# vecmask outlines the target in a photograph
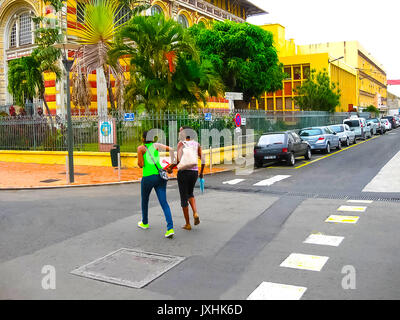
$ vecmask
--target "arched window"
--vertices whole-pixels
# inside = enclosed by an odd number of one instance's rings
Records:
[[[17,24],[18,23],[14,22],[11,28],[9,46],[11,48],[15,48],[17,45]]]
[[[10,25],[9,33],[8,46],[9,49],[17,48],[21,46],[29,45],[33,44],[33,26],[32,17],[30,12],[25,11],[25,12],[15,15]]]
[[[181,14],[178,17],[178,23],[182,25],[185,28],[189,28],[189,24],[188,20],[185,15]]]
[[[117,25],[118,26],[128,21],[129,21],[132,16],[132,10],[127,6],[122,6],[121,8],[120,6],[115,17],[115,19],[114,19]]]
[[[20,15],[19,20],[19,45],[21,46],[25,45],[32,44],[32,36],[33,38],[32,31],[32,21],[31,17],[29,13],[24,13]]]
[[[153,5],[151,8],[151,15],[153,16],[157,14],[163,14],[163,12],[162,8],[158,5]]]

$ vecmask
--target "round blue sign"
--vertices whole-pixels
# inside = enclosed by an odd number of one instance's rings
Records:
[[[101,134],[106,137],[110,135],[112,130],[111,125],[109,122],[103,122],[100,128]]]

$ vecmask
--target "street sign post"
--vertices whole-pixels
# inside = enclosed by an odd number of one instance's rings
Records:
[[[240,128],[240,127],[242,124],[242,119],[240,114],[238,112],[235,117],[235,123],[236,127]]]
[[[228,100],[229,100],[229,105],[230,111],[233,111],[234,109],[234,101],[237,100],[243,100],[243,93],[235,92],[226,92],[225,95],[225,99]]]
[[[133,121],[135,120],[135,116],[134,113],[125,113],[124,116],[124,121]]]
[[[212,113],[205,113],[205,115],[203,116],[205,116],[204,120],[207,121],[212,121]]]

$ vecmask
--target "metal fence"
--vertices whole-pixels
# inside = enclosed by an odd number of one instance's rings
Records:
[[[349,117],[350,113],[337,113],[331,114],[324,112],[288,112],[274,113],[256,110],[239,110],[234,113],[212,111],[211,115],[203,112],[197,113],[160,113],[136,115],[134,121],[126,121],[123,114],[119,114],[112,117],[86,116],[74,116],[72,121],[73,125],[74,151],[99,151],[99,146],[101,131],[101,124],[112,119],[115,125],[116,140],[111,143],[120,145],[121,152],[135,152],[140,143],[143,131],[155,128],[160,129],[164,136],[160,139],[170,145],[177,145],[177,131],[182,126],[190,126],[198,133],[198,137],[204,148],[230,145],[218,134],[223,130],[228,131],[233,135],[235,128],[234,117],[236,112],[240,114],[245,123],[242,127],[243,135],[247,134],[245,129],[253,129],[256,140],[262,133],[269,132],[300,129],[305,127],[329,125],[342,122],[345,118]],[[66,117],[50,116],[30,116],[0,117],[0,150],[31,150],[62,151],[67,150],[67,126]],[[358,116],[369,118],[371,114],[365,113]],[[204,140],[202,134],[207,134],[210,138]]]

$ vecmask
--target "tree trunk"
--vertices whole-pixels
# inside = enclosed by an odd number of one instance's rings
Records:
[[[109,69],[106,67],[108,66],[103,66],[103,69],[107,85],[107,89],[110,102],[112,112],[113,111],[116,109],[115,106],[115,102],[114,95],[113,95],[111,83]]]
[[[53,131],[54,127],[54,124],[51,113],[46,100],[45,97],[44,93],[42,93],[42,99],[44,103],[47,113],[49,116],[51,128]]]

